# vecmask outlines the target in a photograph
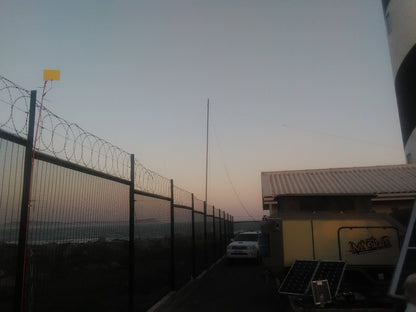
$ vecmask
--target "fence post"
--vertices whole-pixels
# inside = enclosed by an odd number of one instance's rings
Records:
[[[226,226],[226,238],[227,242],[226,243],[228,244],[230,236],[229,238],[229,215],[227,212],[226,214],[225,222]]]
[[[228,222],[227,224],[228,217],[228,213],[225,213],[224,211],[224,219],[225,235],[225,240],[224,249],[226,252],[226,247],[228,243]]]
[[[225,247],[227,244],[227,223],[225,217],[225,211],[223,211],[222,214],[222,222],[224,229],[223,241],[222,244],[223,242],[222,248],[224,255],[225,253]]]
[[[216,237],[216,229],[215,212],[215,208],[216,207],[212,206],[213,223],[213,238],[214,246],[213,244],[214,252],[214,256],[215,262],[217,259],[217,250],[216,246],[217,242]]]
[[[223,212],[222,217],[223,229],[224,227],[223,236],[223,252],[224,254],[226,249],[227,235],[226,220],[226,216],[225,212]]]
[[[206,270],[208,267],[208,254],[207,237],[207,203],[208,202],[204,201],[204,247],[205,265]]]
[[[219,245],[218,243],[219,249],[219,258],[223,255],[222,252],[223,239],[222,238],[223,234],[222,236],[222,222],[221,213],[221,209],[219,209],[219,216],[218,214],[219,220],[218,218],[219,222]]]
[[[30,185],[31,181],[31,170],[33,151],[34,128],[35,122],[36,100],[36,91],[31,91],[30,96],[30,105],[28,127],[27,143],[25,149],[25,157],[23,179],[23,184],[21,210],[19,233],[19,238],[17,252],[17,258],[15,290],[15,296],[14,309],[16,312],[23,311],[24,298],[23,294],[25,285],[25,269],[27,237],[29,222]]]
[[[191,197],[192,201],[192,247],[191,245],[192,253],[192,275],[195,279],[196,275],[196,255],[195,236],[195,213],[194,200],[194,196],[193,192]]]
[[[171,198],[170,207],[171,227],[171,260],[170,258],[171,262],[170,264],[171,268],[171,289],[175,291],[175,242],[175,238],[174,221],[175,223],[174,216],[174,186],[173,179],[171,179]]]
[[[227,242],[229,242],[232,237],[231,234],[231,215],[229,214],[227,214],[227,222],[228,238]]]
[[[223,243],[223,252],[224,254],[226,250],[227,238],[227,229],[226,218],[226,214],[227,213],[223,212],[223,218],[222,220],[224,228]]]
[[[232,217],[230,214],[228,218],[229,228],[229,239],[233,238],[232,225],[232,220],[231,222],[232,218]]]
[[[135,161],[134,154],[131,154],[130,175],[129,203],[129,311],[134,311],[134,294],[135,284],[134,286],[135,280],[135,255],[134,236],[135,238],[134,229],[135,223],[134,186],[135,182],[134,181],[134,177]]]

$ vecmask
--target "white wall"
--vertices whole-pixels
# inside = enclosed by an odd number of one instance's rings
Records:
[[[387,29],[392,31],[388,35],[388,39],[394,77],[396,77],[397,72],[403,60],[409,51],[416,43],[416,0],[391,0],[387,8],[385,15]]]

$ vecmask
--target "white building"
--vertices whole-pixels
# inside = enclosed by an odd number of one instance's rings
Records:
[[[416,163],[416,65],[416,0],[382,0],[388,37],[389,46],[395,84],[396,95],[401,126],[401,130],[406,157],[408,163]]]

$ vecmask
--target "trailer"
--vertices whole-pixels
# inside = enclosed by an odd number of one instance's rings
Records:
[[[265,266],[276,281],[280,294],[288,295],[293,300],[301,300],[306,304],[317,303],[312,294],[312,282],[330,279],[330,275],[337,263],[342,267],[342,272],[337,272],[336,280],[329,280],[329,287],[332,306],[361,306],[376,305],[380,308],[393,305],[395,301],[386,296],[400,251],[400,236],[399,229],[393,225],[384,216],[373,214],[334,215],[328,214],[309,216],[294,216],[283,218],[265,218],[261,226],[261,231],[266,243],[261,246],[262,259]],[[311,263],[310,277],[302,277],[307,273],[305,268],[288,280],[288,273],[297,261],[301,261]],[[319,262],[333,262],[332,267],[328,268],[328,272],[321,272],[319,278],[315,275]],[[296,286],[296,278],[306,286]],[[295,292],[287,290],[288,286],[297,289]]]
[[[416,192],[416,166],[412,165],[389,166],[292,171],[262,173],[263,207],[269,211],[269,216],[265,216],[261,225],[262,238],[260,248],[263,262],[276,286],[280,297],[288,298],[293,309],[365,309],[371,311],[395,311],[403,302],[387,295],[399,254],[403,238],[406,231],[406,222],[412,208]],[[393,216],[403,215],[402,222]]]

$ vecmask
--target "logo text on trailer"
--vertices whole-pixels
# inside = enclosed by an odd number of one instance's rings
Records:
[[[348,242],[349,248],[350,253],[358,255],[358,254],[372,252],[377,250],[391,248],[392,246],[391,240],[390,240],[389,236],[385,235],[377,239],[373,236],[370,237],[366,239],[358,241],[359,242],[350,241]]]

